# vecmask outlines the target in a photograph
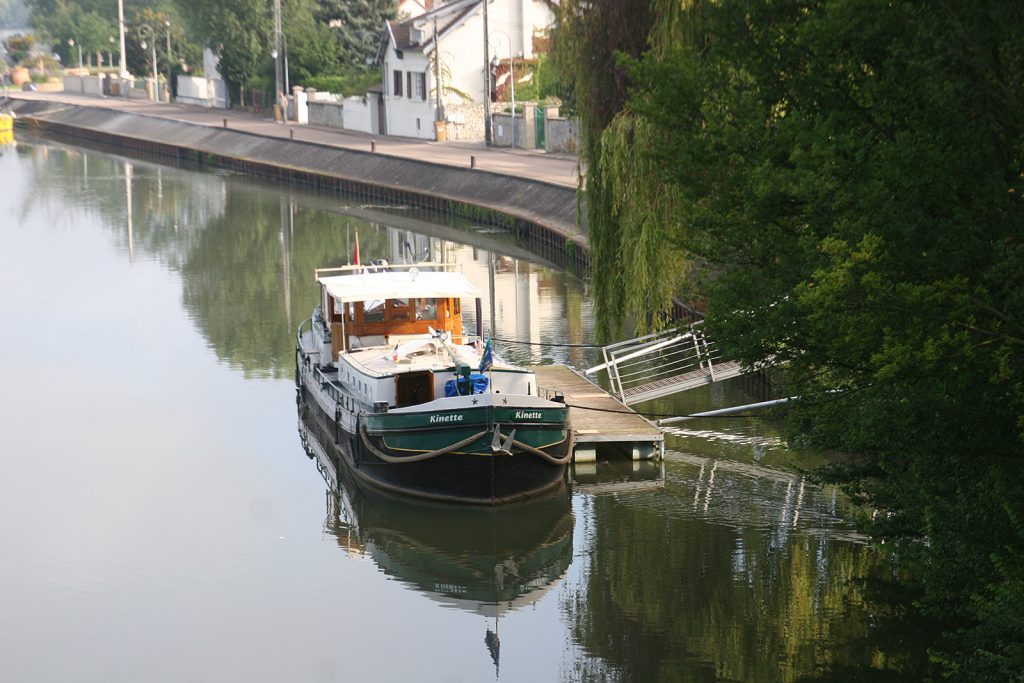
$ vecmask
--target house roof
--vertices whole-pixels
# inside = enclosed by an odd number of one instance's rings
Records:
[[[449,31],[459,25],[462,20],[482,6],[482,0],[455,0],[438,6],[424,14],[402,21],[388,21],[382,43],[386,41],[389,34],[396,50],[422,50],[425,54],[433,49],[433,24],[436,20],[438,37],[442,37]],[[425,39],[421,41],[414,39],[414,28],[425,27]],[[378,52],[378,60],[382,54]]]
[[[400,22],[398,21],[388,21],[391,29],[393,40],[397,49],[407,49],[412,46],[410,42],[410,31],[411,21]]]

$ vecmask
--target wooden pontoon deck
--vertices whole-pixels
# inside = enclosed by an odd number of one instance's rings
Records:
[[[563,365],[541,365],[528,368],[536,374],[538,387],[549,392],[559,391],[564,395],[566,404],[570,407],[569,418],[575,436],[576,450],[576,461],[583,462],[596,458],[596,444],[614,444],[636,459],[645,459],[662,455],[664,447],[664,434],[660,429],[574,369]]]

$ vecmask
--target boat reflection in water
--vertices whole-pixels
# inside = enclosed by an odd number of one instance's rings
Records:
[[[384,572],[412,586],[434,601],[496,619],[505,613],[538,600],[564,576],[571,562],[573,522],[568,488],[564,481],[551,491],[531,499],[494,508],[441,503],[396,496],[361,483],[351,475],[330,435],[320,430],[317,421],[305,418],[300,408],[298,431],[307,456],[314,461],[329,488],[327,528],[346,551],[370,557]],[[497,660],[497,635],[489,630],[485,642]]]

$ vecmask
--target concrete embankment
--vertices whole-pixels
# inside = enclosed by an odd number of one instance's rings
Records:
[[[405,203],[501,226],[515,231],[527,248],[582,275],[588,266],[586,228],[577,225],[577,194],[574,188],[532,179],[416,159],[233,130],[230,117],[225,128],[107,108],[55,102],[12,100],[11,105],[21,121],[50,133],[96,143],[131,152],[154,154],[182,161],[233,169],[259,176],[360,195],[376,201]]]

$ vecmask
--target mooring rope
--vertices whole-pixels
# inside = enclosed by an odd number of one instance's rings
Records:
[[[364,445],[375,455],[385,462],[395,464],[419,462],[435,458],[461,448],[486,435],[490,430],[482,431],[456,443],[431,451],[422,453],[412,456],[393,456],[378,449],[375,445],[371,443],[364,424],[360,424],[359,431]],[[571,429],[567,429],[568,434],[569,446],[565,456],[557,458],[539,449],[515,439],[512,440],[512,445],[543,459],[555,465],[563,465],[568,463],[572,457],[573,435]],[[502,436],[499,429],[499,437]]]
[[[446,446],[442,448],[412,456],[403,456],[397,457],[386,453],[377,448],[370,442],[366,431],[365,424],[360,424],[360,434],[363,442],[372,453],[386,462],[394,464],[401,463],[410,463],[428,460],[448,453],[463,447],[486,435],[489,430],[485,430],[456,443]]]
[[[542,450],[514,439],[513,438],[512,444],[524,451],[537,456],[555,465],[562,465],[566,464],[571,460],[573,453],[573,433],[571,429],[567,429],[567,439],[569,442],[569,447],[565,455],[561,458],[554,457]]]

